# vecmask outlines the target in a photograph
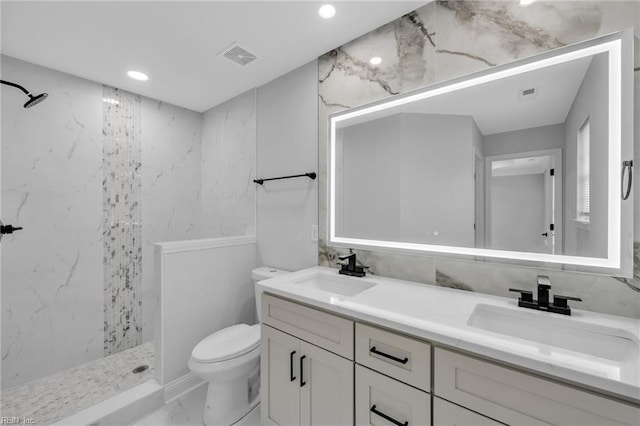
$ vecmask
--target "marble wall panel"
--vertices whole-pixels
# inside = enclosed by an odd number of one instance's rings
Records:
[[[162,102],[142,97],[141,106],[142,134],[142,263],[142,338],[145,342],[153,339],[153,320],[158,294],[154,290],[154,243],[168,241],[197,239],[203,235],[201,208],[201,136],[202,114]]]
[[[327,228],[327,118],[329,114],[431,83],[438,82],[607,33],[640,25],[640,2],[538,1],[527,7],[520,6],[519,1],[435,1],[423,7],[326,54],[319,59],[319,223],[320,227],[319,264],[334,267],[338,250],[326,245]],[[398,278],[507,296],[506,289],[516,284],[533,287],[539,269],[508,265],[460,260],[444,257],[427,257],[356,250],[363,264],[370,266],[374,272]],[[634,291],[621,280],[593,275],[544,270],[551,275],[553,284],[564,293],[584,296],[585,302],[576,304],[577,308],[640,318],[640,293]],[[377,67],[366,63],[375,52],[384,61]],[[636,158],[640,149],[639,132],[636,130]],[[640,102],[636,91],[636,109]],[[640,235],[636,229],[636,241],[640,241]],[[408,50],[414,55],[401,55]],[[640,213],[636,208],[636,224]],[[640,120],[636,114],[636,129]]]
[[[18,90],[2,85],[2,221],[26,228],[2,239],[2,387],[7,388],[103,357],[107,335],[107,351],[117,351],[153,338],[153,319],[156,295],[153,291],[153,242],[193,239],[202,236],[200,138],[202,127],[202,114],[131,94],[104,93],[103,85],[11,58],[2,56],[2,78],[22,84],[34,92],[48,91],[49,99],[31,109],[21,108],[27,98]],[[132,131],[115,142],[121,143],[137,134],[138,158],[130,164],[118,163],[122,173],[114,174],[112,183],[118,182],[117,193],[127,199],[127,207],[132,208],[136,195],[139,205],[133,212],[120,206],[103,212],[103,180],[116,165],[110,151],[103,157],[103,113],[104,99],[121,96],[136,104],[125,116],[107,117],[107,123],[129,122],[125,128]],[[114,264],[104,248],[103,227],[108,238],[112,230],[121,230],[132,253],[121,253],[124,263]],[[114,281],[106,281],[108,289],[116,292],[105,294],[105,259],[108,273],[124,284],[122,288],[111,287]],[[105,304],[108,310],[105,335]],[[121,186],[129,183],[128,191]]]
[[[94,83],[2,55],[2,78],[22,85],[35,93],[47,92],[49,96],[44,102],[29,109],[21,107],[27,98],[18,90],[2,85],[2,220],[25,229],[2,238],[2,387],[9,387],[101,357],[103,352],[102,235],[102,87]]]
[[[203,115],[202,138],[202,189],[201,198],[202,202],[203,232],[205,237],[255,235],[256,184],[254,183],[256,166],[256,90],[251,90],[207,111]]]

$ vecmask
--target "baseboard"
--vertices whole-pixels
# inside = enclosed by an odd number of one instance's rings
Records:
[[[205,381],[199,378],[191,372],[168,383],[164,388],[164,399],[167,404],[173,401],[194,389],[206,383]]]

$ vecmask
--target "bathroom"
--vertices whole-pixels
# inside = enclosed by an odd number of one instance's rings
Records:
[[[201,424],[206,387],[187,367],[192,348],[207,335],[235,324],[257,322],[251,270],[262,265],[293,272],[320,265],[335,268],[348,247],[331,244],[328,237],[328,116],[347,109],[631,27],[639,37],[640,13],[638,2],[527,2],[515,1],[375,2],[375,6],[336,1],[334,18],[319,18],[320,2],[254,2],[235,7],[232,2],[111,2],[2,2],[2,80],[20,84],[33,94],[48,93],[47,100],[23,109],[26,97],[18,88],[2,85],[2,222],[24,228],[2,237],[2,416],[32,419],[38,424]],[[539,269],[524,261],[485,261],[457,255],[430,255],[362,248],[355,250],[360,264],[369,266],[368,274],[516,299],[510,288],[534,289],[537,275],[549,275],[553,292],[583,298],[570,304],[576,309],[639,320],[640,298],[635,279],[616,279],[613,274],[566,272],[552,266]],[[297,18],[301,24],[260,46],[258,34],[239,34],[219,16],[249,14],[251,26],[268,32],[263,16]],[[236,43],[259,58],[245,68],[220,57]],[[173,52],[172,64],[203,64],[199,69],[185,66],[163,83],[150,58],[172,75],[165,51]],[[197,29],[217,26],[227,31],[219,40],[200,40]],[[257,184],[252,180],[317,172],[317,179],[303,177]],[[635,71],[634,118],[638,129],[639,73]],[[133,81],[124,74],[131,69],[148,73],[149,81]],[[300,34],[314,23],[308,40],[317,51],[305,51]],[[221,67],[238,85],[222,84],[213,66]],[[156,25],[143,33],[139,27],[151,15]],[[92,51],[99,67],[77,54]],[[258,66],[282,62],[277,72]],[[125,38],[131,34],[141,36],[140,46]],[[204,51],[210,62],[195,62]],[[634,213],[632,225],[639,225],[640,214]],[[162,31],[179,25],[183,32]],[[121,55],[117,46],[132,45]],[[49,408],[35,413],[38,403]],[[634,185],[633,202],[640,199]]]

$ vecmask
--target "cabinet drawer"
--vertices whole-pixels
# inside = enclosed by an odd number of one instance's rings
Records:
[[[262,294],[262,322],[266,324],[349,359],[353,360],[353,321],[266,294]]]
[[[434,394],[504,423],[516,425],[524,424],[531,425],[563,424],[564,425],[638,425],[640,420],[640,409],[633,406],[521,372],[436,347],[434,358]]]
[[[425,426],[430,425],[430,395],[424,392],[356,364],[356,390],[355,401],[356,425],[368,425],[385,426],[402,425],[408,422],[408,426]]]
[[[474,412],[436,397],[434,397],[433,406],[433,426],[501,426],[504,424],[493,420]]]
[[[430,377],[431,347],[428,343],[356,322],[356,362],[366,366],[428,392],[430,391]]]

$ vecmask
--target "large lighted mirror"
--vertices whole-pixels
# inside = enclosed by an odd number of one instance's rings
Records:
[[[632,33],[622,32],[552,51],[548,53],[332,115],[329,119],[329,241],[330,245],[432,253],[499,260],[625,276],[632,276],[632,195],[625,198],[631,165],[624,162],[633,158],[632,75]]]

